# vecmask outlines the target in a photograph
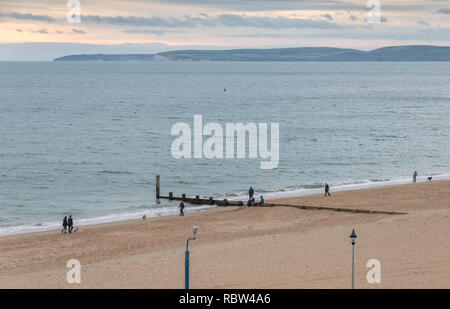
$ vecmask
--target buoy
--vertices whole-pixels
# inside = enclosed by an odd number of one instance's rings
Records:
[[[134,112],[135,115],[137,113],[135,109]]]

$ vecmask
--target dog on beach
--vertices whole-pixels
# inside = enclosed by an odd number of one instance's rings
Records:
[[[142,218],[143,222],[144,221],[146,220],[146,216],[145,214]]]
[[[432,179],[432,177],[428,177],[427,180],[427,181],[431,181]]]

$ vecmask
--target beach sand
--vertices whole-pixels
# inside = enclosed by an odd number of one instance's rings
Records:
[[[331,198],[320,195],[281,199],[272,202],[305,205],[395,211],[408,213],[404,215],[359,214],[319,210],[304,210],[291,207],[231,207],[178,217],[164,217],[80,228],[78,233],[63,235],[58,231],[52,231],[4,237],[0,238],[0,288],[184,288],[184,253],[186,240],[191,234],[193,225],[199,226],[198,238],[190,243],[191,271],[191,288],[350,288],[352,247],[349,237],[353,227],[358,235],[355,248],[355,288],[450,288],[450,181],[402,185],[332,193]],[[81,264],[81,284],[68,284],[66,280],[68,259],[78,259]],[[369,284],[365,278],[369,269],[365,264],[371,259],[378,259],[381,264],[381,283]]]

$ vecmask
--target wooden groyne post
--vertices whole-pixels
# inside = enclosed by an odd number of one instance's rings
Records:
[[[166,199],[170,200],[181,201],[193,204],[202,205],[207,205],[230,206],[243,206],[243,201],[228,201],[227,199],[219,200],[212,197],[206,198],[201,198],[200,195],[196,195],[194,198],[188,197],[183,193],[181,197],[175,196],[173,192],[171,192],[167,195],[160,195],[160,177],[158,174],[156,177],[156,199]]]
[[[156,199],[159,200],[160,198],[160,175],[157,175],[156,178]]]

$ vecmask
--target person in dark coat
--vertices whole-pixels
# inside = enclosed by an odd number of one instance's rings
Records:
[[[184,216],[184,203],[181,201],[179,206],[180,210],[180,216]]]
[[[331,196],[330,192],[329,191],[329,186],[326,182],[325,185],[325,196]]]
[[[249,192],[249,200],[252,200],[253,199],[254,191],[252,187],[250,187]]]
[[[69,233],[72,233],[73,227],[73,221],[72,216],[69,216],[68,223],[68,227]]]
[[[67,233],[67,229],[68,223],[67,216],[65,216],[63,220],[63,228],[61,232],[62,233]]]

